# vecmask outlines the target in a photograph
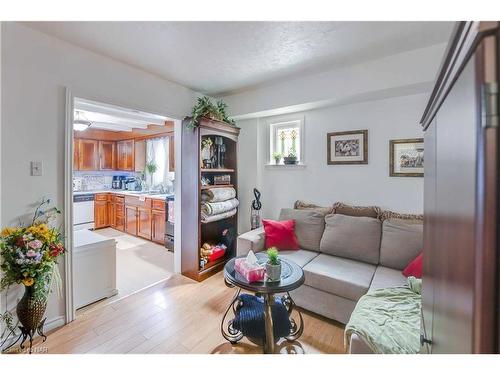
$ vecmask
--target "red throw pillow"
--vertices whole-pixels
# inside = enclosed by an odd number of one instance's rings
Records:
[[[263,220],[264,229],[265,233],[265,244],[266,248],[275,247],[281,250],[297,250],[300,248],[294,231],[295,225],[295,220],[278,221],[268,220]]]
[[[416,258],[409,263],[403,271],[402,274],[406,277],[413,276],[417,278],[422,278],[423,258],[423,253],[420,253]]]

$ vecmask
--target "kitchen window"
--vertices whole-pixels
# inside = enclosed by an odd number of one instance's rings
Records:
[[[270,152],[268,160],[269,165],[284,165],[284,157],[287,157],[295,155],[299,165],[304,165],[304,152],[303,117],[287,117],[289,118],[275,119],[268,122],[270,133]],[[280,157],[277,159],[278,153]]]
[[[169,137],[163,137],[159,138],[155,138],[146,140],[146,164],[154,164],[156,167],[155,171],[151,174],[146,166],[145,172],[146,176],[146,180],[150,185],[151,188],[170,185],[173,178],[173,172],[169,172]]]

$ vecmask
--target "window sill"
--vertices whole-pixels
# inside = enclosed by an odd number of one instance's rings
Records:
[[[283,164],[266,164],[265,167],[267,169],[288,170],[298,170],[305,169],[306,167],[306,165],[301,163],[297,164],[293,164],[289,165]]]

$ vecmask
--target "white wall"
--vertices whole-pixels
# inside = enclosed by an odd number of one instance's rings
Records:
[[[1,167],[2,155],[2,136],[1,138],[2,130],[2,73],[1,75],[2,67],[2,34],[3,22],[0,22],[0,165]],[[3,199],[2,198],[2,193],[1,189],[2,185],[2,177],[0,172],[0,228],[3,228],[2,217],[1,219],[2,203]],[[4,296],[0,293],[0,311],[5,311],[5,300]],[[4,326],[3,322],[0,322],[0,329],[3,333]],[[2,272],[0,270],[0,277],[2,276]]]
[[[434,80],[447,44],[439,44],[428,47],[405,52],[375,60],[362,62],[305,76],[301,76],[284,81],[223,97],[227,104],[231,115],[239,119],[260,117],[307,110],[334,105],[428,92],[432,89]]]
[[[277,218],[281,207],[291,207],[296,199],[306,200],[326,205],[339,201],[362,205],[379,205],[386,208],[403,212],[423,213],[423,178],[389,177],[389,139],[422,137],[419,119],[429,95],[447,44],[440,44],[432,46],[326,71],[260,87],[223,97],[241,129],[239,141],[239,229],[240,233],[250,229],[250,205],[253,198],[252,189],[256,186],[262,193],[262,217]],[[306,168],[299,170],[266,169],[269,131],[266,126],[267,120],[273,116],[294,114],[305,117]],[[369,129],[369,165],[326,165],[326,136],[328,132],[352,130]]]
[[[1,103],[2,107],[1,172],[1,219],[2,225],[16,224],[19,217],[32,211],[34,203],[44,196],[51,197],[58,207],[64,209],[64,190],[65,90],[66,86],[82,97],[87,96],[105,102],[181,118],[191,110],[196,94],[184,87],[102,56],[74,46],[16,23],[3,22],[1,68],[3,94]],[[49,321],[64,314],[64,302],[53,296],[49,302],[47,315]],[[43,161],[43,177],[30,177],[29,168],[31,160]]]
[[[294,201],[298,199],[309,201],[322,205],[331,205],[337,201],[361,205],[377,205],[402,212],[417,213],[423,212],[423,178],[389,177],[389,139],[396,139],[424,137],[418,122],[427,99],[427,94],[413,95],[325,108],[300,113],[296,115],[305,117],[305,158],[306,168],[294,170],[267,169],[264,165],[269,132],[266,121],[273,118],[247,120],[238,122],[242,129],[239,144],[239,194],[241,205],[239,220],[239,231],[243,232],[249,229],[250,203],[252,199],[251,190],[254,186],[261,190],[263,207],[262,214],[264,218],[278,218],[280,208],[293,206]],[[365,165],[327,165],[327,147],[326,134],[330,132],[351,130],[368,129],[369,164]]]

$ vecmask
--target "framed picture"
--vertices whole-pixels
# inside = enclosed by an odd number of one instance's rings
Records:
[[[390,165],[389,165],[391,177],[424,177],[424,142],[423,138],[418,138],[416,139],[410,139],[390,140],[389,143]]]
[[[355,131],[335,132],[327,133],[327,162],[329,165],[342,164],[368,164],[368,130],[357,130]]]

